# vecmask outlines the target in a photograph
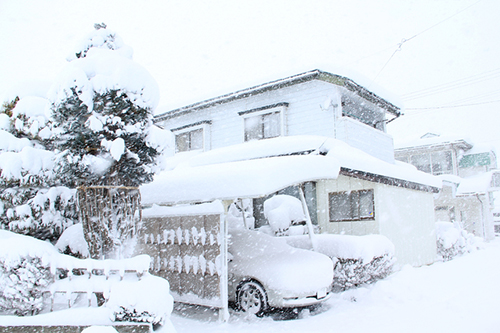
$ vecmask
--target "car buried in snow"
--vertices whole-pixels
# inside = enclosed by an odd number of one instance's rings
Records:
[[[330,295],[333,276],[333,264],[330,258],[322,254],[289,246],[284,239],[273,237],[257,231],[238,229],[229,231],[228,254],[229,258],[228,269],[228,293],[229,301],[234,303],[239,310],[257,315],[261,315],[269,310],[277,308],[294,308],[305,307],[317,304],[328,299]]]

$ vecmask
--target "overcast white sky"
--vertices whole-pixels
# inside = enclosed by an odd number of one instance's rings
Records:
[[[149,1],[103,0],[70,1],[64,0],[0,0],[0,96],[17,81],[31,78],[52,79],[66,63],[65,59],[76,41],[92,29],[95,22],[103,22],[120,34],[126,43],[134,48],[134,60],[149,70],[160,85],[162,111],[290,75],[317,68],[334,72],[337,67],[353,70],[402,99],[407,110],[404,117],[394,122],[389,128],[397,139],[419,135],[431,130],[442,134],[456,133],[474,137],[476,141],[500,143],[500,102],[500,92],[500,46],[498,42],[500,2],[496,0],[317,0],[187,1],[153,0]],[[468,107],[440,108],[435,107],[470,104]]]

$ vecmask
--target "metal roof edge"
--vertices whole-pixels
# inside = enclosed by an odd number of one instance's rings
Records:
[[[389,112],[398,117],[401,115],[400,108],[391,103],[363,87],[346,77],[319,70],[318,68],[313,70],[290,76],[285,78],[272,81],[226,94],[189,105],[165,112],[155,116],[154,122],[156,122],[171,118],[180,114],[186,113],[224,103],[262,93],[266,91],[275,90],[285,87],[316,79],[333,84],[344,87],[349,90],[368,100],[376,105],[385,109]]]

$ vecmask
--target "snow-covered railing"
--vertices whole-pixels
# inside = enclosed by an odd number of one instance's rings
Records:
[[[74,294],[87,294],[88,306],[91,306],[92,294],[102,294],[105,300],[108,298],[112,285],[124,280],[129,281],[139,281],[144,274],[148,273],[150,264],[150,257],[147,255],[141,255],[133,258],[118,260],[106,260],[78,259],[65,256],[61,256],[51,262],[51,272],[54,280],[44,292],[50,295],[51,301],[51,310],[53,312],[56,295],[60,294],[66,295],[67,305],[71,307],[71,299]]]

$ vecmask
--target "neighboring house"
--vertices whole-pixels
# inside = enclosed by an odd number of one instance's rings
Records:
[[[395,159],[412,164],[419,170],[441,176],[443,183],[443,188],[440,194],[435,197],[435,215],[437,221],[454,222],[469,232],[490,241],[493,236],[493,212],[495,208],[494,199],[494,194],[500,187],[500,171],[496,171],[496,154],[490,149],[475,146],[470,140],[456,137],[443,137],[428,132],[418,140],[401,144],[395,151]]]
[[[395,245],[398,265],[409,264],[416,266],[433,263],[437,254],[434,226],[433,196],[441,188],[441,181],[437,178],[395,161],[392,137],[385,132],[385,123],[400,115],[399,107],[347,78],[317,70],[308,72],[243,90],[170,111],[156,116],[156,123],[175,134],[176,154],[167,161],[167,169],[156,177],[153,183],[140,188],[144,205],[168,205],[189,204],[222,200],[226,211],[235,200],[250,199],[256,228],[266,223],[262,209],[265,199],[278,193],[300,197],[301,190],[312,221],[321,232],[354,235],[381,234],[387,236]]]

